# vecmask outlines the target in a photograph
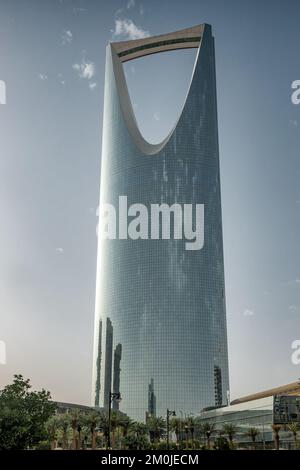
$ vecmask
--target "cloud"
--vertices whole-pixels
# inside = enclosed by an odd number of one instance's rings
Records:
[[[156,121],[159,121],[160,119],[160,114],[157,112],[155,112],[153,116]]]
[[[87,10],[86,8],[78,7],[74,7],[73,9],[73,13],[76,14],[78,14],[86,12]]]
[[[140,4],[139,9],[140,15],[143,16],[144,14],[144,8],[142,4]]]
[[[286,282],[285,284],[291,286],[296,286],[300,285],[300,279],[296,278],[296,279]]]
[[[144,30],[136,25],[131,19],[116,19],[115,22],[115,28],[112,32],[114,38],[121,38],[124,40],[131,40],[143,38],[150,36],[150,34],[148,31]]]
[[[39,72],[38,77],[39,79],[43,81],[47,80],[48,78],[48,76],[46,74],[40,73]]]
[[[253,316],[254,314],[255,313],[251,310],[247,309],[243,312],[243,316]]]
[[[291,305],[288,307],[290,311],[295,312],[299,311],[298,310],[298,306],[294,305]]]
[[[97,85],[97,83],[95,82],[91,82],[89,83],[89,87],[91,90],[95,89],[95,88]]]
[[[116,17],[122,14],[124,10],[123,8],[120,8],[116,10],[115,15]]]
[[[57,247],[55,250],[56,252],[62,254],[64,251],[65,250],[61,247]]]
[[[92,62],[87,62],[83,60],[80,64],[78,63],[73,64],[73,66],[72,66],[75,71],[77,71],[80,78],[88,79],[89,80],[94,77],[95,73],[95,64]]]
[[[299,125],[299,122],[296,120],[290,120],[289,122],[292,127],[296,127],[296,129]]]
[[[62,44],[64,45],[72,43],[73,37],[73,35],[71,31],[69,30],[64,30],[61,36]]]
[[[65,81],[64,77],[63,77],[62,73],[58,73],[57,76],[59,81],[61,85],[65,85],[66,82]]]
[[[134,7],[135,5],[135,0],[129,0],[127,4],[127,9],[130,9]]]

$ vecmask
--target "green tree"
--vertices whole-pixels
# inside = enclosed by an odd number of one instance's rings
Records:
[[[181,429],[181,424],[182,426],[181,419],[177,417],[173,417],[170,421],[170,430],[175,433],[177,446],[179,446],[179,440]]]
[[[90,434],[91,436],[91,418],[92,420],[94,419],[90,416],[94,413],[88,412],[90,413],[81,413],[80,416],[78,430],[79,440],[79,444],[81,449],[86,449],[88,444],[89,436]]]
[[[75,411],[72,411],[70,419],[71,423],[72,433],[72,450],[78,450],[80,447],[80,435],[77,434],[79,434],[81,429],[80,420],[80,414],[77,410],[73,410]]]
[[[192,448],[194,448],[194,442],[195,424],[195,418],[191,416],[187,418],[187,425],[189,430],[191,434]]]
[[[46,427],[50,440],[51,446],[51,450],[52,450],[56,449],[57,445],[57,435],[59,424],[58,418],[57,416],[53,416],[47,421],[46,426]]]
[[[87,422],[89,423],[91,435],[91,444],[92,450],[96,449],[96,445],[97,427],[99,419],[99,413],[95,412],[92,412],[88,414],[87,418]]]
[[[256,427],[250,427],[247,432],[246,435],[248,437],[250,437],[253,445],[253,449],[255,449],[255,447],[256,439],[260,432],[259,431]]]
[[[147,425],[150,437],[150,441],[153,443],[158,442],[166,435],[166,424],[165,420],[161,417],[158,417],[152,416],[148,418],[146,425]]]
[[[148,432],[148,426],[142,423],[135,422],[131,424],[129,433],[124,437],[124,444],[126,448],[131,449],[141,450],[150,448],[149,447]]]
[[[214,423],[206,422],[202,424],[202,431],[206,439],[207,447],[209,450],[210,448],[210,440],[211,436],[215,431],[215,425]]]
[[[128,434],[132,429],[134,425],[134,422],[126,415],[120,415],[119,418],[119,428],[121,429],[122,435],[122,447],[125,442],[125,439]]]
[[[102,412],[101,412],[99,416],[99,427],[101,432],[102,432],[106,445],[107,448],[108,446],[108,428],[109,430],[108,421],[108,416],[106,413]]]
[[[275,424],[274,425],[273,423],[272,428],[274,434],[275,448],[277,450],[279,450],[280,444],[280,438],[279,433],[281,429],[281,425]]]
[[[292,432],[294,439],[295,449],[297,449],[297,434],[299,430],[300,432],[300,423],[297,423],[295,422],[288,425],[287,428],[290,432]]]
[[[184,420],[183,422],[183,426],[185,433],[185,447],[187,448],[189,447],[188,443],[189,439],[189,424],[187,420]]]
[[[115,448],[116,436],[116,432],[121,422],[121,419],[119,413],[117,413],[114,409],[113,411],[112,409],[111,414],[110,428],[112,436],[111,442],[112,448],[113,449]]]
[[[237,426],[229,423],[230,424],[225,424],[223,427],[223,433],[228,436],[230,447],[232,450],[233,448],[233,440],[238,430]]]
[[[71,424],[70,420],[70,416],[68,413],[64,413],[60,415],[58,415],[58,426],[59,428],[62,432],[62,446],[63,450],[67,450],[68,448],[68,431],[70,428],[70,424]]]
[[[226,438],[222,436],[220,436],[216,438],[214,444],[214,449],[217,450],[229,450],[230,448],[229,444]]]
[[[47,439],[47,434],[46,423],[55,412],[57,406],[51,400],[50,392],[44,390],[38,391],[31,391],[30,379],[24,379],[22,375],[14,375],[13,383],[6,386],[0,393],[0,450],[11,449],[21,449],[34,448],[38,443]]]

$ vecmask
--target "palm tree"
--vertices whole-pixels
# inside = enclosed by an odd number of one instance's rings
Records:
[[[99,427],[103,434],[106,444],[106,448],[108,448],[108,433],[109,429],[108,420],[108,415],[105,413],[101,412],[99,415]]]
[[[279,450],[280,444],[280,438],[279,434],[281,427],[281,425],[277,424],[273,424],[272,427],[274,433],[275,449],[278,450]]]
[[[99,418],[99,413],[93,412],[91,412],[91,413],[87,415],[87,424],[89,424],[91,436],[91,444],[92,450],[95,450],[96,446],[96,438],[97,434],[96,430]]]
[[[255,451],[255,447],[256,439],[260,432],[259,432],[258,428],[252,427],[250,427],[245,435],[251,438],[253,444],[253,448]]]
[[[62,431],[62,446],[63,450],[69,449],[68,448],[68,429],[70,425],[70,418],[68,414],[61,414],[59,417],[59,427]]]
[[[153,443],[155,442],[159,442],[162,437],[166,434],[166,423],[165,421],[162,417],[158,417],[152,416],[150,417],[149,417],[146,424],[148,428],[149,433],[151,442]]]
[[[50,438],[51,446],[51,450],[53,450],[56,448],[57,442],[57,436],[58,420],[57,416],[52,416],[48,421],[46,425],[47,430]]]
[[[180,418],[174,417],[170,420],[170,430],[175,433],[176,438],[177,446],[179,446],[179,439],[181,428],[181,422]]]
[[[149,442],[148,437],[149,439],[149,432],[147,424],[136,422],[131,422],[130,429],[128,433],[124,438],[125,448],[131,449],[140,450],[148,448]]]
[[[88,441],[88,437],[91,433],[91,413],[85,413],[80,416],[80,421],[78,427],[79,440],[80,446],[78,447],[83,449],[83,450],[87,448]],[[95,438],[96,437],[96,433],[94,429]]]
[[[133,422],[128,416],[124,415],[120,415],[119,420],[119,427],[121,428],[122,432],[122,444],[128,433],[132,428],[134,423]]]
[[[185,432],[186,448],[188,448],[189,431],[189,425],[187,420],[186,419],[183,421],[183,425]]]
[[[228,423],[230,424],[225,424],[223,427],[223,433],[228,436],[229,441],[230,445],[230,448],[233,449],[233,440],[236,434],[238,429],[236,425],[232,424]]]
[[[299,430],[300,432],[300,423],[296,423],[296,422],[288,425],[287,427],[290,432],[292,432],[294,438],[295,448],[296,450],[297,448],[297,434]]]
[[[82,427],[81,422],[79,422],[77,426],[77,433],[78,431],[77,437],[78,435],[77,442],[77,449],[81,449],[82,443],[81,435]]]
[[[79,447],[79,441],[77,437],[77,433],[79,424],[79,412],[76,410],[74,410],[71,414],[71,418],[72,436],[72,448],[73,450],[77,450]]]
[[[191,416],[187,418],[187,425],[191,434],[192,446],[193,449],[194,447],[194,439],[195,423],[195,418],[194,418]]]
[[[145,442],[147,434],[148,434],[148,427],[144,423],[140,423],[136,422],[137,423],[132,423],[131,429],[134,433],[136,438],[137,448],[138,451],[141,443],[142,444]]]
[[[210,449],[210,440],[211,436],[215,431],[215,425],[214,423],[206,422],[202,424],[202,431],[206,438],[207,442],[207,448]]]
[[[118,413],[114,410],[112,410],[111,413],[110,428],[112,435],[112,449],[114,449],[115,445],[115,439],[116,431],[120,423],[120,417]]]

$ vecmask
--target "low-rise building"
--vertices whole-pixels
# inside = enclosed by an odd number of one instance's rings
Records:
[[[216,408],[208,408],[203,410],[200,414],[200,422],[207,422],[215,424],[216,434],[222,435],[224,425],[232,424],[236,429],[235,440],[240,447],[246,447],[254,445],[248,432],[250,428],[256,428],[259,432],[256,438],[256,444],[257,448],[268,448],[273,446],[274,436],[273,425],[279,425],[280,446],[284,448],[291,448],[295,447],[295,437],[289,429],[291,423],[300,423],[300,381],[251,395],[235,400],[228,406]]]

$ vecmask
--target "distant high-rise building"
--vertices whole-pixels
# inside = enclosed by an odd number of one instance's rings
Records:
[[[120,393],[120,377],[121,369],[120,365],[122,356],[122,345],[118,344],[115,349],[114,351],[113,380],[113,393],[118,394],[116,393]],[[113,404],[113,408],[115,409],[119,409],[119,400],[114,399]]]
[[[223,401],[222,386],[222,375],[221,368],[218,366],[214,366],[214,375],[215,381],[214,379],[215,391],[215,406],[222,406]]]
[[[112,370],[117,371],[113,380],[123,397],[119,409],[135,419],[143,420],[149,408],[149,383],[155,384],[155,404],[157,416],[165,415],[166,409],[183,410],[187,413],[196,413],[204,407],[226,404],[229,387],[221,207],[214,39],[209,25],[204,24],[173,33],[129,41],[111,43],[107,46],[103,130],[100,203],[108,203],[118,208],[119,196],[127,196],[128,205],[139,203],[147,207],[151,204],[203,204],[205,209],[204,230],[204,245],[202,249],[187,251],[184,239],[133,239],[125,235],[110,240],[99,239],[98,250],[94,353],[93,404],[99,398],[100,406],[107,406],[112,385]],[[155,53],[186,48],[198,48],[191,82],[182,111],[176,124],[167,137],[159,144],[148,144],[139,131],[130,100],[123,69],[123,62]],[[112,352],[120,344],[122,355],[114,353],[114,366]]]
[[[105,339],[104,344],[105,344],[104,357],[104,365],[102,378],[103,388],[103,396],[100,405],[108,410],[110,397],[109,396],[111,390],[112,374],[112,369],[113,347],[113,328],[111,320],[107,316],[106,321],[106,327],[104,331],[104,335]],[[100,377],[100,395],[101,393],[101,375]]]
[[[97,347],[97,351],[95,353],[96,364],[95,365],[96,374],[95,385],[95,390],[92,391],[95,393],[94,397],[93,404],[98,407],[100,406],[100,382],[101,364],[101,360],[102,338],[102,321],[100,318],[99,322],[98,335]]]
[[[149,385],[148,386],[148,416],[156,416],[156,397],[154,391],[154,381],[152,378],[151,381]]]

